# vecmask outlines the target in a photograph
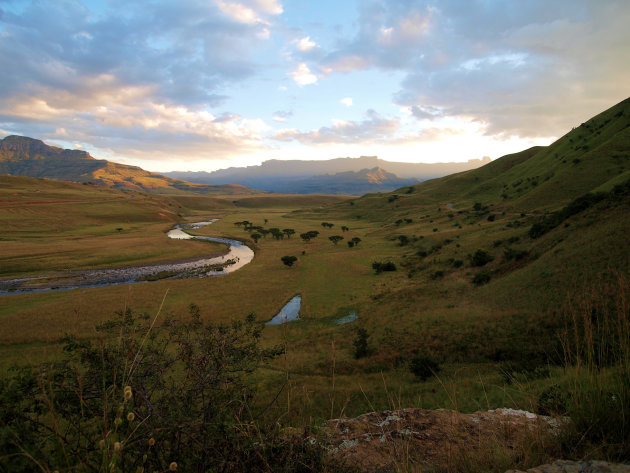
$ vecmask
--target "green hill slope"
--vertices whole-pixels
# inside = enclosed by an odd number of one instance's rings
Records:
[[[93,158],[89,153],[78,150],[69,150],[47,145],[39,140],[13,135],[0,140],[0,174],[54,179],[78,182],[88,182],[113,188],[119,189],[159,193],[234,194],[249,194],[258,192],[240,185],[210,185],[191,183],[146,171],[139,167],[125,165]]]
[[[557,209],[583,194],[597,190],[608,190],[630,177],[630,99],[626,99],[577,127],[547,147],[535,147],[500,158],[480,168],[424,182],[417,185],[399,189],[389,194],[367,195],[355,202],[355,209],[363,211],[365,216],[376,219],[387,218],[396,220],[396,215],[411,210],[416,206],[430,203],[458,208],[468,207],[477,202],[485,205],[500,206],[503,210],[520,212],[552,210]]]

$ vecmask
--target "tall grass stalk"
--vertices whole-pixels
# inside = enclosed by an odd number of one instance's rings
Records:
[[[565,409],[572,420],[573,435],[571,451],[574,456],[630,461],[630,308],[628,302],[630,298],[630,285],[626,276],[617,273],[613,278],[600,278],[597,283],[573,296],[566,304],[565,315],[568,325],[563,334],[565,361],[569,382]]]

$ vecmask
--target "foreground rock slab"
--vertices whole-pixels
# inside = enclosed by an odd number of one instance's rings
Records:
[[[509,409],[464,414],[450,410],[403,409],[394,411],[373,412],[350,419],[336,419],[328,421],[322,429],[323,441],[330,450],[332,458],[349,465],[355,465],[364,473],[416,470],[420,472],[424,469],[456,471],[463,465],[505,465],[506,469],[511,465],[519,464],[517,459],[525,457],[534,444],[537,451],[549,452],[549,457],[537,458],[540,463],[551,460],[557,452],[555,434],[563,420],[533,414],[529,412]],[[543,473],[556,473],[556,470],[550,470]]]
[[[630,473],[630,465],[620,464],[616,464],[600,461],[577,461],[557,460],[555,462],[529,469],[526,472],[518,470],[510,470],[505,473]]]

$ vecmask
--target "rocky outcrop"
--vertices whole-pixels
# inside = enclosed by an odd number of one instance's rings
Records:
[[[529,469],[525,472],[518,470],[510,470],[505,473],[630,473],[630,465],[622,464],[616,464],[600,461],[577,461],[557,460],[555,462]]]
[[[328,421],[322,429],[323,441],[331,453],[331,458],[350,465],[356,465],[360,471],[367,473],[407,470],[411,464],[415,469],[425,467],[456,471],[462,462],[470,464],[496,461],[489,456],[496,455],[509,465],[510,459],[515,458],[513,464],[518,464],[517,459],[523,457],[523,452],[536,444],[544,446],[544,452],[554,453],[554,434],[564,421],[517,410],[505,409],[467,414],[449,410],[404,409],[365,414],[352,419],[337,419]],[[543,461],[554,457],[546,457]]]

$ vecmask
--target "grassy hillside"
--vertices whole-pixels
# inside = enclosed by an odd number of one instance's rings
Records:
[[[101,185],[113,188],[145,192],[179,194],[185,193],[208,194],[214,195],[260,193],[239,185],[210,185],[190,183],[143,170],[142,168],[95,159],[87,152],[76,150],[68,150],[46,145],[42,141],[20,136],[9,136],[0,141],[0,174],[45,178]]]

